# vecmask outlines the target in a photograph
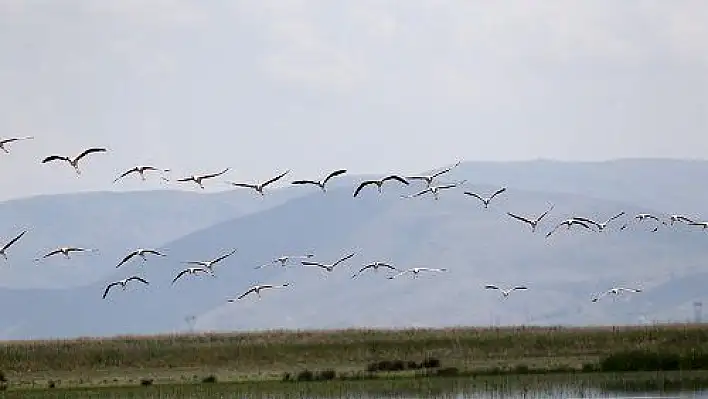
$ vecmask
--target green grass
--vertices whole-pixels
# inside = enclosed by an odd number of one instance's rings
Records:
[[[59,386],[139,385],[141,379],[153,379],[155,384],[200,382],[206,376],[213,375],[221,382],[252,380],[279,380],[286,371],[295,374],[303,370],[334,370],[339,374],[363,372],[372,362],[396,360],[419,363],[430,356],[439,359],[444,367],[454,367],[465,372],[497,368],[508,369],[521,366],[536,370],[565,369],[580,369],[587,363],[595,364],[609,354],[637,349],[667,353],[685,353],[693,349],[708,354],[708,325],[658,325],[637,327],[556,328],[525,327],[511,328],[465,328],[386,330],[294,331],[272,331],[253,333],[225,334],[174,335],[35,341],[7,341],[0,343],[0,369],[5,373],[10,387],[44,387],[51,381],[57,381]]]

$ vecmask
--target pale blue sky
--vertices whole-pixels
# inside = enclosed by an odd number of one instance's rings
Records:
[[[569,0],[527,1],[414,0],[386,1],[273,0],[231,1],[123,0],[106,1],[34,0],[0,0],[0,136],[35,135],[36,140],[10,146],[11,155],[0,154],[3,184],[0,199],[54,192],[161,187],[160,183],[112,185],[115,175],[134,164],[152,163],[173,169],[178,175],[232,168],[229,179],[262,179],[290,167],[293,177],[314,177],[332,168],[346,167],[353,173],[424,170],[460,160],[512,160],[541,158],[595,160],[622,157],[675,157],[706,158],[708,132],[708,1]],[[54,153],[72,155],[94,145],[109,147],[110,153],[88,158],[80,181],[68,165],[39,165],[39,159]]]

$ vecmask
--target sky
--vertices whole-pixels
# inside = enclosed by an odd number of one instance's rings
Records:
[[[167,185],[160,181],[111,183],[124,170],[142,163],[171,169],[174,177],[230,169],[227,180],[262,180],[290,168],[292,178],[314,178],[341,166],[353,173],[421,172],[451,163],[458,159],[503,161],[536,159],[595,160],[635,157],[706,158],[708,131],[708,1],[612,0],[483,1],[461,0],[351,1],[305,0],[197,1],[171,0],[0,0],[0,137],[35,136],[33,140],[9,145],[10,154],[0,153],[0,168],[4,182],[0,200],[50,193],[95,190],[154,189]],[[39,160],[51,154],[74,155],[91,146],[104,146],[110,151],[85,158],[80,179],[67,164],[42,165]],[[210,189],[225,188],[225,184],[214,182]]]

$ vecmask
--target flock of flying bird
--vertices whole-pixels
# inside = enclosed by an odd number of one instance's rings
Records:
[[[412,180],[423,182],[423,188],[413,194],[401,196],[405,198],[414,198],[429,194],[437,201],[442,191],[463,186],[465,180],[453,183],[437,183],[437,179],[451,171],[461,163],[457,162],[453,165],[431,174],[414,176],[389,175],[378,179],[362,181],[354,190],[353,197],[357,197],[366,187],[375,185],[379,194],[386,182],[396,183],[408,186]],[[236,253],[235,249],[211,260],[181,262],[188,265],[173,278],[172,285],[184,276],[191,275],[204,274],[215,277],[214,266]],[[604,231],[610,223],[625,215],[623,211],[602,222],[583,217],[573,217],[560,222],[545,235],[549,237],[563,227],[570,230],[574,225],[589,230]],[[293,256],[282,256],[271,261],[284,267],[292,260],[299,259],[302,266],[319,268],[324,272],[332,272],[339,265],[353,258],[356,253],[350,253],[332,263],[323,263],[312,260],[313,254]],[[447,272],[446,268],[435,268],[419,267],[402,270],[384,262],[373,262],[362,267],[350,278],[355,278],[367,270],[387,269],[397,273],[386,277],[392,279],[409,274],[416,278],[422,272]],[[63,161],[72,166],[78,177],[81,175],[80,162],[89,155],[108,152],[106,148],[95,147],[86,149],[75,157],[52,155],[42,159],[41,164]],[[658,216],[642,212],[634,217],[634,221],[641,222],[651,220],[658,222],[652,231],[657,231],[660,224],[673,226],[676,221],[708,229],[708,222],[697,222],[684,215],[670,215],[668,221],[664,221]],[[266,181],[253,183],[225,182],[235,187],[252,189],[261,196],[265,195],[265,188],[282,179],[288,174],[289,169]],[[323,193],[327,193],[327,184],[334,178],[348,173],[346,169],[339,169],[328,174],[319,180],[295,180],[290,183],[294,185],[310,185],[318,187]],[[146,172],[157,172],[168,173],[171,169],[162,169],[152,166],[136,166],[120,174],[113,182],[115,183],[130,175],[138,175],[142,181],[146,181]],[[184,183],[191,182],[204,190],[204,182],[228,173],[229,167],[216,173],[186,176],[173,181]],[[167,255],[154,249],[139,248],[129,253],[117,264],[116,269],[136,257],[141,258],[143,262],[147,261],[147,255],[162,257]],[[555,208],[551,204],[548,209],[537,217],[527,217],[508,212],[508,216],[529,226],[534,234],[541,221]],[[69,259],[71,253],[90,252],[98,251],[94,249],[67,246],[57,248],[36,259],[38,261],[60,254]],[[259,298],[262,290],[288,287],[292,284],[286,282],[280,285],[268,284],[258,284],[249,288],[235,299],[228,299],[228,302],[234,302],[255,293]],[[119,287],[125,290],[131,281],[149,285],[147,280],[137,275],[133,275],[124,279],[108,283],[103,294],[104,300],[112,288]],[[487,197],[468,191],[463,191],[465,195],[479,200],[485,209],[489,207],[493,199],[505,192],[507,187],[502,187]],[[625,292],[634,293],[642,292],[640,288],[614,287],[592,298],[592,302],[596,302],[601,298],[608,295],[617,296]],[[486,284],[484,288],[490,290],[498,290],[505,299],[513,292],[527,290],[527,286],[515,286],[508,288],[502,288],[496,285]],[[27,233],[26,229],[0,247],[0,255],[7,261],[7,251]],[[9,153],[7,146],[12,143],[35,138],[29,136],[4,139],[0,139],[0,150]],[[168,182],[172,179],[163,175],[161,179]],[[624,230],[627,226],[626,222],[618,230]],[[255,268],[259,269],[267,265],[262,265]]]

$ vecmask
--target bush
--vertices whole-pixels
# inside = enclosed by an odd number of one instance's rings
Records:
[[[286,372],[283,374],[282,381],[284,382],[288,382],[292,381],[292,377],[290,373]]]
[[[297,381],[312,381],[314,378],[314,374],[310,371],[306,369],[307,370],[304,370],[299,373],[298,374],[296,378]]]
[[[436,371],[436,375],[442,377],[454,377],[459,376],[460,373],[458,368],[454,367],[448,367],[444,368],[441,368]]]
[[[217,381],[217,377],[214,375],[210,375],[206,377],[205,376],[202,380],[202,383],[216,383]]]
[[[327,370],[325,370],[318,373],[316,377],[317,380],[323,381],[327,381],[332,380],[336,378],[336,371],[331,369]]]
[[[654,352],[643,350],[629,350],[615,353],[605,357],[600,362],[600,370],[604,372],[621,372],[644,371],[670,371],[679,370],[682,362],[681,356],[677,354]]]
[[[153,379],[149,379],[145,378],[140,380],[140,385],[143,386],[151,386],[153,383]]]
[[[421,364],[422,368],[437,368],[441,366],[441,363],[439,359],[435,358],[426,358]]]

